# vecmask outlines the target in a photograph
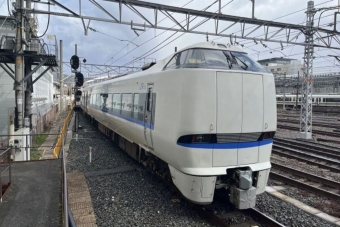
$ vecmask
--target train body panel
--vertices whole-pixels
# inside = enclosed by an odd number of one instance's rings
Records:
[[[142,152],[149,157],[149,153],[168,164],[173,182],[185,197],[194,202],[203,204],[212,202],[215,188],[233,188],[233,195],[240,194],[242,190],[257,194],[263,193],[271,166],[270,159],[272,144],[272,139],[276,130],[276,111],[275,88],[273,75],[267,72],[234,47],[219,46],[213,43],[204,43],[174,54],[143,72],[128,75],[85,87],[84,92],[86,101],[83,109],[98,122],[132,143],[137,144]],[[242,189],[237,186],[239,181],[247,181],[251,187]],[[233,204],[254,198],[242,198],[233,196]],[[240,209],[252,207],[256,202],[252,202],[248,204],[237,205]],[[206,67],[210,59],[213,67]],[[152,163],[156,160],[148,158]]]

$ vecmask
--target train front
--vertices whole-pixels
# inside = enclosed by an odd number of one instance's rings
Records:
[[[192,201],[201,204],[212,203],[215,189],[227,189],[231,202],[239,209],[247,209],[255,206],[256,195],[264,192],[271,167],[270,160],[272,145],[277,123],[276,110],[275,85],[273,75],[256,62],[250,59],[247,54],[234,47],[229,48],[209,43],[211,49],[193,49],[187,58],[191,67],[183,67],[187,79],[192,79],[190,84],[191,88],[181,92],[182,97],[190,97],[190,104],[183,104],[181,113],[182,127],[186,127],[180,134],[177,144],[180,150],[181,159],[177,168],[170,165],[170,169],[174,183],[185,196]],[[202,70],[198,70],[194,65],[198,61]],[[190,116],[183,116],[190,112]]]

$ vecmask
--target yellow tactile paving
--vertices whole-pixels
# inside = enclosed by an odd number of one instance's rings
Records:
[[[67,173],[68,189],[68,203],[74,219],[78,227],[96,227],[96,220],[89,191],[84,174],[81,172],[76,173]]]

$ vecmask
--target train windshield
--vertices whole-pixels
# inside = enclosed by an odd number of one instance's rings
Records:
[[[207,49],[201,49],[197,48],[183,51],[176,54],[163,69],[195,68],[221,69],[226,70],[243,70],[259,72],[268,72],[264,67],[255,61],[250,58],[246,53],[236,52],[223,50]]]

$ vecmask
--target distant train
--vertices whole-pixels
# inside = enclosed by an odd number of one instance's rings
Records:
[[[134,158],[164,177],[170,179],[186,198],[198,204],[208,204],[213,201],[215,189],[227,189],[232,203],[239,209],[246,209],[255,206],[256,195],[264,192],[271,167],[270,160],[272,145],[277,123],[274,76],[249,57],[244,51],[236,47],[210,42],[206,42],[190,46],[158,62],[143,67],[143,71],[114,78],[109,80],[89,85],[83,88],[82,109],[98,126],[101,131],[118,143],[121,148]]]
[[[336,94],[326,94],[322,95],[318,94],[313,94],[312,99],[313,106],[326,107],[340,107],[340,95]],[[296,105],[298,105],[298,109],[299,108],[301,104],[301,100],[302,96],[300,94],[297,101],[297,96],[292,94],[289,94],[285,95],[285,102],[282,100],[284,100],[284,95],[276,95],[277,105],[281,106],[285,103],[286,108],[296,108]]]

